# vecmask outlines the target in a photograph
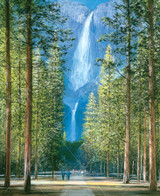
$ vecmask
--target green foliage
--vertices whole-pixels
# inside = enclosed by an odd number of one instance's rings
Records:
[[[143,142],[144,120],[144,112],[147,111],[147,125],[149,120],[149,95],[148,91],[149,79],[149,36],[148,5],[148,1],[135,0],[134,1],[130,0],[130,34],[131,42],[129,48],[127,48],[128,31],[127,30],[127,12],[126,1],[124,1],[120,4],[115,3],[113,17],[109,18],[103,17],[102,21],[106,26],[110,26],[112,30],[110,34],[104,34],[99,41],[109,42],[110,41],[113,47],[112,51],[113,57],[111,57],[109,52],[110,48],[108,48],[107,53],[103,59],[98,59],[98,63],[102,66],[100,77],[100,82],[98,90],[98,97],[94,98],[97,100],[96,106],[97,110],[97,117],[95,121],[95,127],[94,138],[98,144],[95,144],[96,154],[94,151],[94,156],[98,157],[101,161],[102,157],[106,158],[107,143],[110,142],[109,150],[111,153],[111,162],[115,162],[115,158],[119,147],[121,155],[123,154],[124,146],[125,123],[126,91],[126,78],[122,75],[127,71],[121,68],[126,64],[128,51],[131,55],[130,63],[132,71],[130,72],[131,76],[131,137],[131,147],[130,152],[131,156],[131,160],[130,164],[133,169],[132,173],[136,173],[137,150],[138,142],[138,133],[140,133],[141,151],[141,155],[143,155]],[[155,85],[156,115],[157,141],[157,157],[159,157],[159,101],[160,94],[159,91],[160,78],[159,59],[160,53],[159,32],[160,14],[159,10],[160,6],[159,1],[154,1],[154,42],[155,46],[154,51],[154,67],[155,75],[154,79]],[[147,142],[148,142],[148,128],[147,126]],[[85,142],[86,146],[87,142]],[[86,153],[93,151],[93,150]]]
[[[84,163],[83,154],[82,156],[83,151],[82,151],[81,147],[83,143],[84,142],[80,140],[80,141],[73,142],[73,143],[69,141],[65,141],[61,146],[61,154],[60,161],[61,159],[60,167],[61,171],[63,169],[68,170],[68,169],[72,170],[75,169],[80,170],[78,169],[83,169],[83,161]]]
[[[52,167],[53,159],[57,168],[60,160],[60,147],[64,129],[63,122],[64,109],[63,104],[64,82],[64,56],[69,46],[70,48],[69,41],[73,39],[70,37],[71,31],[61,28],[66,20],[61,14],[60,10],[60,6],[56,1],[50,2],[41,0],[32,1],[32,45],[33,51],[32,55],[33,67],[33,95],[32,108],[33,108],[32,117],[32,170],[34,170],[34,165],[36,142],[38,143],[38,167],[42,170]],[[11,25],[11,50],[12,94],[12,142],[11,163],[12,167],[11,172],[15,174],[19,177],[23,174],[24,168],[24,149],[25,135],[24,137],[25,119],[26,85],[26,57],[26,16],[25,1],[14,0],[10,1],[11,7],[10,23]],[[5,101],[6,97],[5,86],[6,81],[5,76],[5,28],[4,19],[5,12],[4,1],[1,1],[0,6],[0,54],[0,75],[1,79],[0,86],[0,142],[1,146],[0,153],[1,154],[0,161],[0,174],[4,173],[5,140]]]
[[[83,149],[87,155],[87,159],[91,164],[96,161],[106,160],[106,154],[108,149],[112,153],[111,158],[113,164],[116,160],[115,158],[119,147],[122,155],[123,151],[124,138],[125,122],[125,117],[124,112],[125,110],[124,105],[125,101],[124,96],[124,86],[123,88],[124,78],[117,78],[115,72],[115,67],[114,60],[111,55],[111,48],[112,47],[108,46],[104,59],[98,60],[102,65],[100,74],[99,79],[98,96],[97,100],[92,92],[89,98],[89,102],[86,108],[85,117],[84,129],[83,136],[84,143],[83,144]]]

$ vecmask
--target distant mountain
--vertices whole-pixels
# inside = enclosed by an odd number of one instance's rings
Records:
[[[94,12],[94,24],[97,26],[101,26],[102,24],[102,18],[105,17],[112,17],[113,13],[113,7],[115,3],[116,2],[120,2],[120,0],[111,0],[109,1],[105,3],[103,3],[98,5],[96,10]]]
[[[60,4],[62,5],[61,10],[61,11],[64,15],[65,16],[70,18],[67,18],[78,23],[84,23],[85,20],[87,16],[91,10],[82,4],[78,3],[79,2],[74,2],[66,0],[62,1],[64,0],[59,0]]]

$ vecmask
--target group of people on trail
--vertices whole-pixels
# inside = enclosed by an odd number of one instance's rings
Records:
[[[71,172],[68,170],[67,172],[63,171],[61,172],[62,176],[62,180],[66,179],[65,178],[65,174],[67,177],[68,182],[70,179]]]

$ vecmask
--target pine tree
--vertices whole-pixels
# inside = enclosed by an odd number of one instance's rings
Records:
[[[10,186],[10,182],[11,164],[11,71],[10,54],[10,4],[9,0],[7,0],[5,1],[6,7],[6,168],[5,183],[5,187],[9,187]]]
[[[150,174],[150,190],[157,190],[157,183],[156,158],[156,137],[155,118],[155,101],[154,86],[154,82],[155,78],[154,77],[154,29],[154,21],[153,17],[154,11],[154,1],[152,0],[148,0],[149,12],[149,154],[150,170],[149,168]]]
[[[5,107],[5,75],[4,70],[6,60],[4,59],[5,55],[4,44],[5,46],[4,34],[5,26],[4,22],[7,22],[10,18],[9,13],[5,11],[5,6],[7,2],[11,4],[13,14],[11,20],[12,39],[11,56],[12,67],[8,66],[8,70],[12,70],[12,89],[7,91],[11,95],[12,93],[12,100],[7,98],[7,103],[12,103],[12,127],[13,131],[12,138],[12,154],[10,150],[8,156],[10,160],[7,164],[11,162],[13,168],[12,172],[16,172],[18,178],[20,177],[23,166],[22,162],[23,160],[23,155],[24,139],[23,130],[25,126],[24,113],[25,115],[25,87],[24,83],[25,83],[24,69],[32,68],[32,61],[35,60],[37,47],[41,51],[40,55],[44,65],[40,67],[40,82],[39,95],[40,99],[37,105],[31,99],[27,99],[28,103],[29,103],[26,108],[26,120],[29,120],[29,125],[27,121],[26,124],[26,130],[30,132],[26,134],[26,143],[29,138],[29,144],[26,145],[28,164],[26,162],[25,179],[25,190],[29,192],[30,186],[30,173],[31,147],[30,143],[31,135],[31,122],[36,116],[34,112],[31,116],[31,106],[33,108],[33,112],[38,111],[37,118],[39,121],[39,126],[35,132],[34,128],[35,124],[32,125],[33,135],[33,146],[47,147],[46,148],[37,153],[43,158],[45,153],[50,150],[47,144],[48,140],[43,146],[42,142],[47,139],[47,128],[52,126],[53,122],[55,123],[54,130],[54,134],[50,142],[51,145],[55,138],[55,146],[54,153],[58,157],[61,136],[63,131],[63,96],[64,86],[63,82],[64,74],[64,70],[62,56],[65,54],[69,44],[65,42],[71,40],[70,35],[70,31],[62,29],[62,25],[66,19],[61,16],[59,3],[55,2],[51,2],[38,0],[34,1],[18,1],[20,0],[8,1],[3,0],[0,4],[1,8],[0,13],[0,26],[2,27],[0,33],[0,40],[1,44],[0,49],[0,74],[1,78],[0,89],[1,93],[0,98],[0,110],[1,130],[0,134],[1,154],[0,160],[1,168],[1,172],[4,172],[4,164],[2,161],[5,157],[4,140],[2,139],[4,136]],[[55,61],[59,61],[57,63],[61,68],[54,69],[55,73],[52,72],[52,80],[49,81],[47,77],[50,73],[52,65],[56,64]],[[28,92],[32,98],[32,83],[31,78],[27,76],[27,94]],[[47,121],[51,115],[52,117],[51,121],[48,126]],[[48,63],[52,59],[53,60],[52,64],[48,69]],[[28,13],[28,18],[26,18],[26,12],[30,9],[33,11]],[[27,42],[28,55],[25,55],[26,44]],[[46,101],[52,96],[52,104],[51,100],[45,105]],[[36,139],[36,134],[39,128],[39,138]],[[28,29],[25,32],[27,21],[29,21]],[[43,110],[44,109],[47,114],[48,119],[46,119]],[[3,12],[6,13],[7,21],[5,18]],[[58,46],[53,43],[57,43],[57,39],[59,43]],[[28,56],[26,64],[25,60],[26,56]],[[51,88],[54,81],[54,85],[51,92]],[[55,159],[55,163],[58,164],[58,160]],[[6,174],[6,180],[10,174]],[[6,40],[8,44],[11,39]],[[53,118],[53,107],[55,115]],[[46,132],[42,133],[42,130],[46,130]],[[7,171],[10,167],[7,166]],[[11,84],[7,82],[8,86]],[[50,52],[51,50],[56,52]],[[48,85],[46,91],[46,85]],[[38,141],[37,145],[35,141]],[[6,54],[9,55],[8,51]],[[30,110],[27,114],[28,109]]]
[[[134,26],[138,23],[137,19],[134,14],[134,9],[135,5],[133,1],[129,0],[126,1],[122,0],[122,1],[121,5],[116,3],[114,8],[116,11],[112,18],[108,18],[104,17],[103,22],[111,27],[113,31],[110,35],[106,34],[102,37],[101,37],[100,41],[111,41],[111,42],[114,46],[113,55],[114,53],[115,59],[115,63],[117,66],[121,66],[121,67],[126,65],[126,129],[125,150],[124,171],[123,182],[125,183],[129,183],[130,175],[130,119],[131,111],[130,113],[131,105],[131,63],[133,59],[134,61],[135,55],[135,51],[137,47],[137,42],[132,40],[137,36],[137,32]]]
[[[25,126],[25,161],[24,180],[24,188],[26,192],[29,192],[30,191],[31,183],[31,137],[32,119],[32,30],[31,32],[32,27],[31,10],[32,0],[27,0],[26,3],[26,18],[27,16],[26,25],[26,67],[26,107]]]
[[[83,125],[84,129],[83,136],[84,143],[83,141],[83,148],[87,155],[88,159],[88,163],[90,166],[90,174],[92,171],[93,159],[94,159],[96,152],[96,134],[97,128],[96,130],[97,114],[97,106],[95,96],[93,92],[91,92],[88,103],[86,107],[85,118],[84,117],[85,123]]]
[[[99,114],[98,121],[99,129],[101,133],[100,134],[101,139],[104,140],[104,136],[106,138],[106,142],[103,142],[106,144],[102,147],[107,150],[107,177],[109,177],[109,157],[110,149],[109,151],[110,142],[110,138],[112,127],[112,104],[112,98],[113,94],[111,88],[112,90],[112,84],[114,77],[114,65],[113,60],[111,56],[111,47],[109,46],[108,45],[106,53],[102,62],[102,66],[100,76],[100,83],[98,92],[99,102]]]

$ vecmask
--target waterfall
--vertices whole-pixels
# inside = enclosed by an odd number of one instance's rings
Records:
[[[75,91],[79,89],[79,88],[83,86],[90,80],[90,76],[91,60],[92,59],[90,49],[91,45],[90,32],[90,27],[92,19],[93,13],[92,11],[89,16],[87,18],[84,25],[79,42],[74,54],[73,61],[73,68],[71,72],[71,76],[70,80]]]
[[[74,109],[72,111],[72,127],[71,136],[71,140],[72,142],[76,140],[76,121],[75,117],[78,105],[78,101],[75,105]]]

